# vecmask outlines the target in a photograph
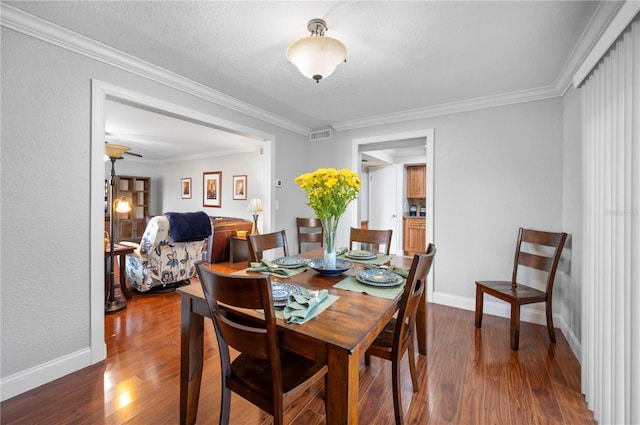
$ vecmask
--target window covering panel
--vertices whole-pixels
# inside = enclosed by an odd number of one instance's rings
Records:
[[[582,391],[599,424],[640,424],[640,170],[640,17],[636,16],[587,76],[583,84],[583,211],[584,257],[583,264]]]

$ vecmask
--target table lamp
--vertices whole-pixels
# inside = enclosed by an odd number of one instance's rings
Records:
[[[259,235],[258,226],[258,213],[263,211],[262,200],[259,198],[254,198],[250,200],[247,210],[253,212],[253,218],[254,222],[252,235],[253,234]]]

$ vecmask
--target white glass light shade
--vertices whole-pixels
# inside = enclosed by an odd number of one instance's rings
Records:
[[[263,210],[262,200],[259,198],[254,198],[252,199],[251,199],[247,208],[247,211],[258,212],[264,211]]]
[[[121,198],[115,201],[115,211],[118,213],[126,213],[131,211],[131,207],[126,198],[125,197],[121,197]]]
[[[291,44],[287,50],[286,54],[288,61],[295,65],[302,74],[311,79],[318,81],[331,75],[339,64],[345,62],[347,53],[345,45],[338,40],[330,37],[322,36],[309,36],[298,40]]]

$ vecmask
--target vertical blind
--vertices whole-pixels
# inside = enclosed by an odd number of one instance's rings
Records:
[[[622,33],[583,82],[583,224],[584,243],[583,278],[582,391],[598,422],[602,424],[640,424],[640,206],[640,15],[637,15]]]

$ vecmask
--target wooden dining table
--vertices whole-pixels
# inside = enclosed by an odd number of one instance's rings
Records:
[[[328,365],[328,373],[326,393],[327,413],[327,424],[358,424],[359,364],[366,350],[398,309],[399,297],[388,299],[357,292],[333,288],[337,282],[362,269],[365,265],[354,262],[354,267],[340,276],[325,276],[312,269],[286,278],[271,276],[272,281],[292,283],[311,290],[325,289],[339,298],[325,310],[304,324],[287,323],[281,319],[277,321],[280,343],[283,348],[313,359],[320,359]],[[201,287],[198,283],[178,288],[177,292],[181,295],[181,360],[180,383],[180,424],[194,424],[196,420],[203,366],[204,317],[210,317]],[[418,310],[417,327],[418,346],[420,354],[426,354],[426,301],[424,294]],[[389,263],[407,268],[411,265],[412,257],[394,256]],[[321,249],[315,249],[299,255],[311,259],[323,257]]]

